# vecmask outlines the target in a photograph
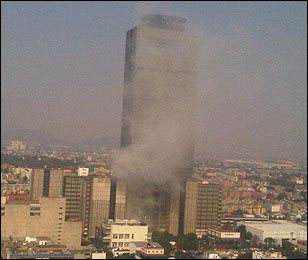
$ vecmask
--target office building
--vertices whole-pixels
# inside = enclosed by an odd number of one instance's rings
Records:
[[[209,184],[201,180],[189,179],[186,183],[185,205],[184,224],[184,234],[193,233],[202,236],[207,234],[207,228],[219,228],[221,224],[222,212],[222,190],[220,185],[214,184]]]
[[[89,235],[90,239],[95,237],[95,228],[101,224],[105,220],[109,218],[110,206],[111,183],[110,177],[106,176],[96,175],[98,176],[91,176],[91,181],[90,204],[90,214]]]
[[[23,239],[28,236],[33,237],[48,237],[57,244],[62,244],[70,248],[78,248],[81,244],[81,222],[65,221],[65,198],[47,197],[40,197],[39,201],[7,201],[3,200],[1,203],[1,239],[9,239],[10,237],[18,239]]]
[[[111,185],[110,206],[110,211],[109,218],[112,219],[123,219],[125,218],[125,214],[126,196],[127,186],[125,181],[120,179],[112,178],[111,181]]]
[[[39,198],[43,196],[44,178],[45,173],[43,168],[35,168],[34,170],[33,168],[31,179],[31,199],[34,200],[39,200]]]
[[[82,237],[88,237],[89,228],[90,220],[90,201],[91,185],[91,181],[89,177],[83,177],[71,175],[66,175],[68,176],[64,176],[63,189],[63,195],[66,199],[66,210],[65,215],[66,219],[74,220],[78,221],[82,221]]]
[[[196,63],[198,52],[198,39],[193,35],[185,31],[184,24],[187,19],[164,15],[147,15],[142,18],[141,24],[127,32],[126,39],[123,108],[121,136],[121,147],[124,148],[131,145],[143,147],[144,144],[151,144],[145,146],[142,156],[149,156],[148,160],[157,163],[156,171],[165,172],[166,179],[155,180],[155,169],[153,172],[151,182],[153,187],[159,182],[166,183],[172,179],[174,183],[172,192],[165,185],[159,185],[162,193],[154,195],[154,200],[161,200],[166,202],[164,207],[160,209],[160,213],[147,209],[141,209],[139,218],[143,220],[145,213],[150,225],[167,231],[175,235],[183,232],[183,228],[185,177],[192,175],[192,168],[194,149],[194,126],[193,122],[195,109],[196,85]],[[134,177],[130,175],[128,182],[126,214],[129,218],[137,212],[134,202],[136,194],[142,198],[149,195],[142,195],[145,185],[135,185],[137,179],[141,177],[143,171],[150,171],[147,167],[141,164],[139,176]],[[158,214],[162,215],[159,228],[152,222]],[[163,190],[171,192],[166,194]],[[138,207],[146,207],[146,204]],[[171,160],[166,160],[167,156]],[[165,219],[165,223],[161,222]]]
[[[32,170],[31,183],[31,199],[34,200],[38,200],[41,196],[48,197],[58,197],[63,195],[63,170],[61,169],[52,169],[36,168]]]

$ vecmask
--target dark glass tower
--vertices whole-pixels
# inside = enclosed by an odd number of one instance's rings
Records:
[[[142,179],[145,175],[144,184],[135,184],[133,178],[129,178],[132,185],[128,185],[127,204],[127,213],[130,218],[129,210],[134,211],[134,197],[129,186],[133,186],[134,192],[141,185],[142,189],[153,190],[154,209],[152,213],[148,208],[149,204],[145,205],[146,209],[144,214],[149,222],[158,228],[165,230],[176,235],[183,230],[183,224],[180,220],[184,217],[185,179],[192,174],[192,169],[194,149],[194,119],[196,88],[196,63],[198,52],[198,39],[192,34],[186,31],[184,26],[186,19],[178,17],[162,15],[147,15],[142,18],[141,24],[127,32],[126,41],[123,110],[121,136],[121,147],[123,148],[131,146],[142,149],[142,158],[157,166],[156,171],[145,163],[138,168],[137,178]],[[142,191],[137,193],[139,198],[147,199],[149,194],[143,196]],[[149,175],[146,171],[152,171]]]

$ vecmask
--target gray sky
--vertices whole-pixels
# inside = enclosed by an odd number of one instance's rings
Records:
[[[194,28],[203,38],[202,54],[200,58],[200,68],[196,140],[198,152],[210,156],[242,156],[307,158],[307,2],[301,2],[105,2],[2,2],[1,15],[1,61],[2,65],[1,104],[1,131],[20,129],[39,130],[63,139],[75,142],[106,136],[120,136],[125,46],[125,32],[136,25],[137,18],[142,14],[151,13],[175,14],[188,18],[188,28]]]

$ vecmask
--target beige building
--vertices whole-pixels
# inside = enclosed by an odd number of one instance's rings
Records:
[[[90,218],[89,235],[90,239],[95,237],[95,228],[101,224],[105,220],[109,218],[110,200],[111,185],[111,181],[110,177],[106,176],[92,176],[91,180],[90,207]]]
[[[134,242],[147,242],[148,238],[148,225],[144,223],[134,220],[115,220],[117,221],[109,220],[105,220],[100,226],[96,228],[96,238],[102,241],[111,248],[115,249],[116,248],[121,250],[125,249],[129,249],[129,243]]]
[[[51,169],[49,175],[50,173],[49,182],[49,189],[48,196],[51,197],[58,197],[63,195],[63,169]]]
[[[203,182],[199,180],[192,179],[186,182],[185,208],[184,217],[184,234],[192,233],[196,233],[198,235],[206,235],[207,228],[215,228],[220,227],[221,223],[222,213],[222,190],[220,185],[214,184],[210,184]]]
[[[57,244],[63,244],[70,248],[75,248],[81,246],[81,222],[65,222],[65,198],[58,198],[40,197],[40,199],[36,201],[4,201],[1,204],[1,238],[4,239],[11,237],[18,239],[22,239],[28,236],[35,237],[47,236],[48,237]]]
[[[52,169],[36,168],[32,170],[31,185],[31,199],[34,200],[38,200],[41,196],[48,197],[58,197],[63,195],[63,169]]]
[[[39,198],[39,197],[43,196],[44,177],[44,169],[42,168],[35,168],[34,170],[33,168],[31,179],[31,199],[34,200],[38,200]]]

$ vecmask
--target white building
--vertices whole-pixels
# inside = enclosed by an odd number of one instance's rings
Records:
[[[26,145],[21,141],[11,141],[11,142],[10,146],[7,146],[7,150],[16,151],[22,150],[26,150]]]
[[[281,204],[277,204],[267,203],[266,202],[265,207],[268,212],[277,213],[281,212],[281,211],[283,207],[283,205]]]
[[[118,220],[114,221],[110,219],[102,224],[103,240],[106,243],[108,243],[108,246],[113,249],[118,249],[123,250],[129,249],[129,243],[134,242],[147,242],[148,238],[148,225],[144,223],[134,220]]]
[[[158,243],[146,243],[141,246],[141,242],[137,243],[129,243],[131,244],[135,244],[135,248],[130,252],[133,253],[133,251],[136,255],[135,254],[136,259],[151,258],[160,257],[164,257],[164,248]],[[134,245],[131,245],[131,249],[132,247]]]
[[[246,226],[246,231],[252,232],[252,235],[256,235],[263,242],[265,239],[270,237],[274,239],[277,244],[281,245],[283,239],[290,240],[307,240],[307,226],[294,223],[289,221],[281,220],[276,220],[274,221],[261,222],[251,221],[244,221],[237,224],[238,226],[242,225]]]
[[[286,259],[288,258],[283,256],[282,257],[281,252],[267,252],[257,251],[253,251],[252,254],[252,259]]]
[[[78,176],[88,176],[89,174],[89,168],[83,168],[79,167],[78,170]]]

